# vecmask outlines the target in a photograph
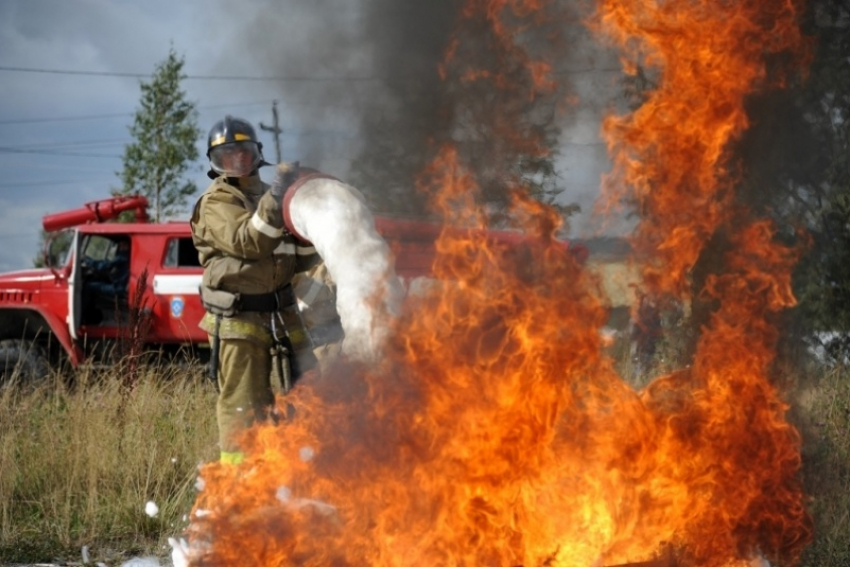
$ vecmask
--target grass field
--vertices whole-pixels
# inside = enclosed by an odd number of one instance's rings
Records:
[[[197,464],[217,457],[214,388],[196,371],[179,371],[180,377],[171,376],[172,372],[153,369],[141,372],[133,385],[116,378],[125,374],[120,366],[106,371],[82,370],[72,390],[54,375],[34,389],[5,387],[0,393],[0,563],[80,559],[82,546],[89,546],[92,559],[115,560],[126,554],[164,554],[168,536],[179,533],[194,499]],[[157,503],[160,512],[153,519],[144,512],[148,500]]]
[[[167,538],[181,533],[194,500],[197,465],[217,457],[214,389],[196,369],[143,369],[130,384],[122,365],[107,370],[82,369],[72,389],[54,375],[36,387],[3,387],[0,395],[0,564],[65,560],[80,562],[82,546],[87,546],[91,560],[117,565],[133,555],[168,556]],[[804,479],[816,525],[815,539],[803,558],[804,567],[836,567],[850,565],[850,369],[817,370],[796,381],[789,391],[793,419],[804,436]],[[144,505],[151,500],[160,508],[156,517],[147,516]]]

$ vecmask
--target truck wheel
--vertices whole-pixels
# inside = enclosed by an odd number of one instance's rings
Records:
[[[35,382],[46,378],[49,372],[49,364],[45,353],[41,346],[32,342],[18,339],[0,340],[0,384],[4,384],[13,378],[17,378],[20,382]]]

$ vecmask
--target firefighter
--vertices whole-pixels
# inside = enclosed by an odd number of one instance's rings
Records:
[[[233,436],[255,420],[268,418],[273,406],[272,372],[275,368],[287,390],[297,370],[290,367],[292,347],[282,313],[294,305],[291,282],[294,275],[315,265],[320,259],[313,248],[299,244],[284,228],[281,206],[283,193],[292,181],[293,169],[285,165],[278,165],[271,187],[262,182],[257,171],[266,164],[253,126],[245,120],[229,116],[212,126],[208,138],[209,177],[214,180],[196,203],[191,220],[193,240],[204,268],[200,296],[207,312],[199,325],[209,334],[212,347],[211,366],[218,386],[217,415],[222,462],[237,464],[245,457]]]

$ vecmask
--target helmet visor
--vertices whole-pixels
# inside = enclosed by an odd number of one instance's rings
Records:
[[[212,148],[209,154],[211,169],[220,174],[235,177],[242,177],[250,175],[263,160],[257,143],[253,141],[237,141],[239,142],[226,143]]]

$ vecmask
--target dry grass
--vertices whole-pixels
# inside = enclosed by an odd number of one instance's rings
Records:
[[[108,371],[82,370],[73,389],[54,377],[34,389],[8,387],[0,390],[0,563],[48,561],[58,557],[79,562],[82,545],[89,546],[92,561],[103,560],[113,565],[128,554],[167,556],[166,538],[180,534],[194,499],[197,464],[217,457],[214,389],[198,371],[142,368],[132,382],[124,379],[127,373],[119,367]],[[815,539],[803,558],[802,567],[836,567],[850,565],[850,368],[815,372],[798,391],[791,416],[804,434],[804,477],[815,522]],[[144,510],[147,501],[154,501],[161,509],[155,518],[148,517]],[[632,369],[623,374],[645,379]]]
[[[194,485],[198,463],[216,457],[215,392],[195,371],[186,371],[189,375],[144,368],[129,387],[122,379],[121,367],[106,371],[82,370],[73,389],[68,387],[55,375],[34,389],[6,387],[0,393],[0,561],[45,561],[61,556],[79,561],[81,546],[89,546],[92,559],[113,555],[112,548],[124,552],[156,552],[169,534],[178,533],[195,497]],[[145,503],[152,500],[161,508],[155,519],[145,515]]]
[[[795,409],[795,417],[804,436],[803,454],[805,487],[811,498],[810,507],[815,523],[815,540],[804,556],[803,567],[845,567],[850,565],[850,368],[839,368],[817,373],[810,383],[801,389],[798,403]]]

